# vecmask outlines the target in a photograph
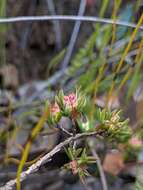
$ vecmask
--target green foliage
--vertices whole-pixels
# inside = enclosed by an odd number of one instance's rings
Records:
[[[64,49],[56,55],[48,64],[47,71],[48,74],[51,70],[52,69],[56,68],[57,65],[63,60],[66,50]]]
[[[72,171],[74,175],[77,174],[81,177],[82,176],[88,175],[88,173],[86,169],[84,169],[88,166],[87,165],[91,164],[96,163],[96,161],[94,157],[90,156],[87,155],[86,150],[87,152],[86,148],[80,149],[82,148],[76,149],[76,150],[70,147],[67,149],[65,149],[66,153],[68,156],[70,160],[71,161],[67,164],[65,164],[63,168],[67,170],[72,170]]]
[[[99,122],[99,129],[104,129],[107,135],[107,139],[110,141],[116,141],[121,143],[125,143],[126,142],[131,138],[132,132],[130,128],[128,126],[128,119],[124,120],[121,120],[120,113],[122,111],[117,111],[117,110],[110,112],[112,111],[102,110],[102,111],[99,109],[96,114],[98,122]]]
[[[124,58],[122,55],[120,62],[122,66],[116,74],[115,69],[110,70],[110,66],[114,68],[120,65],[115,65],[117,61],[113,61],[113,63],[108,62],[108,56],[110,56],[116,60],[116,55],[118,58],[118,54],[123,53],[125,47],[128,42],[128,37],[131,42],[131,40],[129,37],[130,33],[127,33],[127,27],[117,26],[115,31],[112,30],[112,25],[105,25],[95,24],[95,30],[84,45],[84,48],[80,48],[71,62],[69,70],[69,77],[76,76],[77,71],[81,70],[81,73],[77,79],[77,84],[81,86],[84,91],[90,95],[103,93],[109,91],[112,82],[114,81],[116,86],[119,85],[121,88],[120,84],[123,83],[122,79],[125,80],[123,76],[127,73],[131,66],[127,63],[128,64],[123,64],[125,57],[126,59],[126,55],[124,52]],[[134,92],[135,87],[141,80],[141,72],[138,72],[141,66],[141,62],[133,70],[134,78],[129,86],[129,93],[131,97]],[[120,14],[116,17],[130,22],[134,13],[134,5],[129,5],[120,11]],[[124,42],[122,46],[115,51],[112,44],[110,45],[111,38],[113,33],[115,33],[115,39],[114,43],[118,42],[118,38],[124,37]],[[104,1],[103,4],[102,10],[100,14],[101,18],[104,15],[106,10],[104,7],[105,5],[106,9],[108,5],[108,1]],[[121,2],[117,1],[116,14]],[[140,40],[140,33],[136,33],[136,38]],[[131,76],[129,73],[126,80],[129,80],[130,80]],[[132,48],[129,41],[128,49]],[[107,47],[109,48],[109,52],[107,51]],[[126,81],[124,81],[124,86],[125,84]]]
[[[112,115],[113,114],[109,111],[108,111],[105,109],[101,110],[100,107],[98,110],[97,108],[95,115],[96,119],[99,123],[100,124],[104,124],[105,122],[105,120],[110,120]]]

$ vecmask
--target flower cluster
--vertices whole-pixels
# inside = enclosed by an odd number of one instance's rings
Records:
[[[129,144],[134,148],[141,148],[142,146],[142,142],[138,136],[134,136],[130,139]]]
[[[125,151],[124,152],[124,160],[128,162],[133,162],[137,160],[138,160],[139,153],[141,152],[142,148],[142,141],[138,135],[139,134],[134,134],[136,135],[133,135],[129,141],[127,141],[129,142],[123,145]]]
[[[62,116],[60,109],[57,103],[53,103],[55,104],[50,105],[49,110],[49,116],[48,120],[49,124],[52,124],[50,125],[58,123]]]
[[[49,116],[48,120],[49,124],[57,124],[60,120],[62,116],[66,116],[68,117],[75,118],[82,112],[85,105],[86,104],[86,100],[84,95],[76,91],[76,93],[71,93],[68,95],[64,95],[63,91],[61,90],[57,96],[55,98],[55,103],[50,105],[49,108]]]
[[[56,101],[60,108],[64,116],[69,116],[74,117],[78,116],[76,115],[82,112],[84,107],[86,103],[86,99],[84,95],[77,91],[75,92],[77,93],[72,93],[68,95],[64,95],[63,91],[60,91],[58,95],[57,97],[56,95]]]
[[[49,116],[48,121],[50,125],[57,125],[60,120],[62,116],[68,117],[73,120],[77,122],[76,123],[82,132],[92,131],[97,130],[101,130],[105,132],[105,137],[107,137],[109,141],[116,141],[120,143],[128,142],[132,134],[131,128],[128,125],[128,120],[121,120],[120,113],[120,111],[116,111],[102,110],[102,111],[99,109],[95,118],[98,122],[97,128],[96,126],[95,128],[94,120],[88,119],[89,118],[84,115],[83,107],[84,109],[86,102],[86,97],[78,91],[77,90],[74,94],[73,92],[67,95],[64,94],[62,90],[61,90],[55,98],[55,103],[50,105],[49,108]]]
[[[77,96],[73,93],[69,94],[68,96],[64,96],[63,99],[64,105],[66,110],[67,110],[71,111],[76,109],[77,105]]]
[[[71,170],[74,175],[79,174],[79,176],[83,176],[88,175],[88,171],[86,170],[87,166],[87,165],[96,163],[96,159],[92,156],[88,156],[87,151],[86,153],[86,148],[83,149],[81,148],[76,149],[76,150],[70,147],[66,149],[65,148],[66,153],[70,160],[70,162],[65,164],[64,167],[64,169]]]
[[[122,111],[116,111],[116,110],[111,112],[111,111],[99,110],[98,116],[101,123],[100,128],[104,129],[106,131],[108,139],[112,141],[113,139],[117,141],[122,143],[127,142],[130,138],[132,133],[131,129],[128,125],[128,119],[121,121],[120,112]]]

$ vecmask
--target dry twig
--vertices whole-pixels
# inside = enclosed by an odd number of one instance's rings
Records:
[[[25,171],[21,173],[20,181],[22,182],[23,181],[31,174],[35,172],[46,162],[51,159],[53,155],[54,155],[58,152],[64,147],[70,143],[70,142],[75,141],[79,139],[93,136],[98,136],[102,135],[103,131],[99,131],[101,132],[93,132],[78,134],[76,136],[68,138],[68,139],[63,142],[62,142],[59,144],[52,150],[40,159],[35,163],[32,165]],[[12,190],[16,183],[17,179],[12,179],[14,180],[11,180],[4,185],[6,186],[1,187],[0,190]]]

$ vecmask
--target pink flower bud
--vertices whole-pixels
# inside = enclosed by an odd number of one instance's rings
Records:
[[[49,113],[48,122],[50,125],[54,125],[58,123],[60,120],[62,116],[61,111],[58,104],[56,103],[52,104],[51,104],[49,108]]]
[[[55,116],[56,115],[60,113],[60,109],[57,103],[56,103],[52,105],[51,104],[50,111],[51,115]]]
[[[61,90],[58,95],[57,95],[55,99],[60,108],[61,112],[64,116],[69,116],[71,115],[73,117],[77,117],[77,115],[81,113],[84,106],[85,106],[86,102],[85,96],[76,90],[76,93],[73,93],[73,92],[68,95],[64,95],[63,91]]]
[[[75,94],[73,93],[69,94],[68,96],[64,96],[64,105],[65,105],[67,109],[72,110],[76,108],[77,106],[77,98]]]
[[[76,160],[71,161],[69,164],[71,170],[72,168],[72,171],[74,175],[78,173],[78,164]]]
[[[142,145],[142,141],[136,136],[134,136],[134,138],[133,136],[129,142],[130,144],[131,145],[136,148],[143,146]]]

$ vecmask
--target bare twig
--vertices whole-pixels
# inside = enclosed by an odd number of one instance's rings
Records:
[[[82,22],[77,20],[75,23],[73,31],[71,37],[67,50],[66,54],[63,61],[61,65],[63,70],[64,69],[67,67],[67,66],[71,58],[71,57],[73,50],[74,47],[77,39],[78,34],[80,29],[81,23]],[[79,13],[78,11],[78,16],[83,16],[85,11],[86,5],[86,0],[81,0],[80,2]]]
[[[69,136],[73,136],[73,134],[66,130],[62,125],[63,124],[59,124],[58,126],[58,130],[59,129]]]
[[[99,171],[102,184],[103,190],[108,190],[107,182],[106,179],[103,168],[102,169],[102,165],[99,157],[95,149],[92,148],[94,147],[89,146],[91,147],[91,151],[94,157],[96,158],[97,164]]]
[[[62,42],[61,35],[62,37],[61,33],[61,29],[60,24],[58,20],[54,21],[53,22],[54,29],[56,41],[57,49],[60,50],[62,45]],[[56,15],[56,14],[55,6],[53,0],[46,0],[46,1],[48,8],[49,11],[51,15]]]
[[[78,134],[74,137],[71,137],[57,145],[53,150],[48,153],[40,159],[34,164],[29,167],[29,169],[21,173],[20,181],[22,182],[23,181],[31,174],[38,170],[45,162],[52,158],[52,156],[56,154],[58,152],[64,147],[70,143],[70,142],[75,141],[79,139],[93,136],[98,136],[102,135],[103,131],[99,131],[101,132],[94,132]],[[1,187],[0,190],[12,190],[16,183],[17,179],[13,179],[15,180],[11,180],[4,185],[6,186]]]
[[[133,28],[136,28],[137,25],[135,23],[127,22],[119,20],[115,20],[104,18],[95,17],[91,16],[73,16],[63,15],[65,16],[60,15],[56,15],[50,16],[45,15],[43,16],[25,16],[17,17],[1,18],[0,20],[0,24],[9,23],[21,22],[36,21],[43,21],[58,20],[62,20],[75,21],[77,20],[85,22],[97,22],[109,24],[114,24],[118,25],[125,26]],[[143,26],[140,26],[139,29],[143,30]]]

